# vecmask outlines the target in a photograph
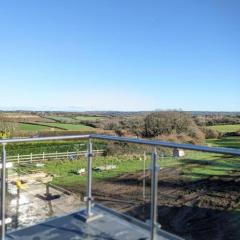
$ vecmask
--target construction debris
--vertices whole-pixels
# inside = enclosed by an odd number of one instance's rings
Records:
[[[80,168],[82,169],[77,170],[77,174],[80,175],[84,175],[86,172],[85,168]]]
[[[115,169],[118,167],[115,165],[107,165],[105,166],[101,166],[93,168],[93,170],[98,171],[105,171]]]
[[[36,167],[44,167],[46,165],[42,163],[38,163],[37,162]]]

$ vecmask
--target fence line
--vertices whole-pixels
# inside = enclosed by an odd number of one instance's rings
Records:
[[[68,152],[63,152],[45,153],[45,152],[37,154],[33,154],[31,153],[27,155],[20,155],[20,154],[13,156],[7,156],[7,160],[11,162],[20,164],[21,163],[28,163],[39,162],[39,161],[43,162],[48,160],[57,159],[66,159],[72,160],[76,159],[81,156],[85,156],[87,153],[87,151],[74,151],[76,152],[71,151]],[[96,154],[103,154],[104,152],[104,150],[93,150],[93,153]]]

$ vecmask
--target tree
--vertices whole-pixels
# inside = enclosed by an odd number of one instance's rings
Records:
[[[172,111],[167,111],[163,112],[156,112],[152,113],[147,116],[146,117],[144,121],[144,136],[147,137],[156,137],[160,135],[168,135],[172,134],[179,135],[184,134],[193,138],[202,140],[204,137],[204,135],[194,121],[191,116],[183,112]]]

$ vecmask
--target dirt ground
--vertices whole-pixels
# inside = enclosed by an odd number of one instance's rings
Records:
[[[234,172],[232,176],[224,177],[215,176],[204,179],[192,181],[186,180],[181,174],[180,170],[166,168],[161,170],[159,177],[158,212],[158,219],[163,229],[188,239],[192,239],[203,240],[203,239],[236,240],[240,239],[240,211],[235,211],[240,208],[240,174]],[[122,212],[128,214],[145,221],[150,217],[150,207],[149,203],[150,195],[150,176],[146,176],[146,192],[145,199],[143,199],[143,177],[142,173],[126,174],[113,180],[99,183],[94,183],[93,193],[96,201]]]

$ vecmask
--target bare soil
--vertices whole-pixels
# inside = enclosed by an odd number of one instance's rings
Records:
[[[161,170],[159,177],[158,212],[158,220],[162,227],[164,229],[187,239],[191,239],[204,240],[202,239],[236,240],[240,240],[240,211],[236,211],[240,209],[240,174],[236,173],[230,176],[224,177],[216,176],[198,180],[186,180],[179,170],[167,168]],[[146,196],[143,200],[143,175],[140,171],[139,173],[127,174],[121,176],[110,181],[94,183],[94,187],[93,192],[95,196],[95,200],[117,210],[145,221],[150,218],[150,176],[146,175]]]

